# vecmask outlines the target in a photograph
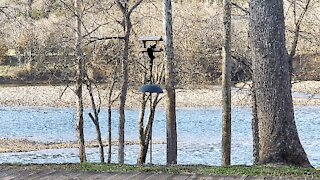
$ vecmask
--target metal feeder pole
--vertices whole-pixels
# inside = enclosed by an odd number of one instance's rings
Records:
[[[153,78],[152,74],[153,68],[153,61],[155,57],[153,55],[153,48],[151,45],[148,49],[148,54],[150,58],[149,65],[150,76],[149,83],[152,84],[153,84]],[[150,145],[150,164],[152,164],[152,129],[153,125],[151,125],[150,130],[150,143],[149,141]],[[152,109],[152,92],[150,92],[150,112]]]
[[[150,128],[150,164],[152,164],[152,130],[153,124]],[[152,94],[150,91],[150,111],[152,107]]]

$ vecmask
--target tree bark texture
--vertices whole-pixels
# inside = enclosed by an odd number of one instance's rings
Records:
[[[141,96],[142,101],[141,102],[141,107],[139,117],[138,123],[139,139],[139,143],[140,147],[139,156],[137,162],[138,165],[141,165],[145,163],[145,159],[144,154],[146,154],[145,149],[145,144],[144,127],[144,123],[145,111],[147,102],[146,95],[144,92]]]
[[[125,116],[125,106],[127,94],[128,86],[128,69],[129,49],[129,41],[131,30],[131,24],[129,16],[128,19],[126,16],[126,23],[128,23],[128,25],[126,28],[125,43],[123,59],[122,64],[122,70],[123,76],[121,90],[120,97],[119,116],[119,144],[118,159],[120,164],[124,164],[124,136]]]
[[[253,144],[253,164],[255,165],[259,163],[259,128],[258,124],[257,109],[256,97],[254,88],[254,83],[253,81],[253,86],[251,89],[252,107],[252,126]]]
[[[264,164],[291,165],[305,167],[311,167],[306,154],[300,142],[294,118],[290,77],[290,65],[288,62],[288,54],[285,41],[285,30],[283,4],[282,0],[275,1],[265,0],[250,0],[250,37],[253,65],[253,78],[256,97],[258,122],[259,128],[259,163]]]
[[[84,139],[84,134],[83,127],[84,123],[83,112],[83,98],[82,93],[83,89],[84,67],[84,60],[82,46],[81,48],[82,43],[82,39],[81,20],[81,12],[80,8],[81,3],[80,0],[75,0],[75,5],[74,3],[75,8],[76,20],[76,60],[77,65],[76,80],[76,85],[77,107],[77,126],[76,126],[79,149],[79,152],[80,162],[86,162],[86,157]]]
[[[222,135],[222,153],[221,166],[229,166],[231,163],[231,0],[224,0],[224,33],[225,31],[224,38],[224,44],[222,56],[223,56],[222,79]]]
[[[166,118],[167,140],[167,164],[169,165],[177,163],[177,142],[176,119],[176,107],[175,86],[174,63],[173,42],[172,19],[172,9],[171,0],[163,0],[164,12],[163,16],[164,18],[164,25],[165,41],[166,73],[165,77],[166,97]]]

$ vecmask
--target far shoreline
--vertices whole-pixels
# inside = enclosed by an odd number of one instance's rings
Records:
[[[25,84],[20,86],[10,85],[0,85],[0,107],[30,107],[63,108],[76,108],[76,97],[74,93],[74,86],[57,85],[37,84]],[[220,107],[222,98],[221,95],[221,86],[213,85],[212,86],[194,87],[187,87],[184,89],[176,89],[176,105],[177,109],[196,108],[205,108],[203,109]],[[250,82],[246,83],[237,83],[232,89],[232,107],[251,107],[251,99],[249,85],[250,87]],[[320,81],[302,81],[304,82],[293,83],[292,92],[309,94],[318,96],[320,93]],[[131,88],[128,92],[126,104],[126,109],[140,109],[140,103],[141,95],[136,88]],[[320,98],[293,97],[293,102],[295,106],[300,105],[316,106],[320,105]],[[101,107],[106,108],[108,103],[105,97],[108,92],[105,85],[99,85],[102,101]],[[84,90],[84,104],[86,108],[90,108],[91,106],[86,88]],[[157,108],[165,108],[165,102],[163,98]],[[117,109],[119,105],[117,100],[113,105],[113,109]],[[116,96],[119,91],[117,89],[113,96]],[[159,95],[164,97],[164,94]]]

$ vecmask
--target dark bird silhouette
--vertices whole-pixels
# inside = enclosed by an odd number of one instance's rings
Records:
[[[151,60],[155,59],[155,57],[153,53],[154,53],[154,49],[156,48],[156,44],[152,45],[149,45],[147,49],[147,51],[148,55]]]

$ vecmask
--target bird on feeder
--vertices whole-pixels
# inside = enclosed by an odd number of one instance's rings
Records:
[[[147,49],[147,53],[150,59],[153,60],[155,59],[155,57],[153,53],[154,53],[154,49],[156,48],[156,44],[152,45],[149,45]]]
[[[155,58],[154,53],[163,51],[163,49],[161,48],[157,48],[159,41],[163,41],[163,39],[159,36],[143,36],[145,37],[140,37],[139,40],[140,41],[143,43],[143,48],[142,46],[141,52],[147,52],[148,57],[150,58],[149,65],[149,77],[148,82],[149,83],[145,84],[139,88],[139,91],[145,93],[155,93],[159,94],[164,92],[160,86],[161,85],[153,84],[152,78],[153,62]]]

